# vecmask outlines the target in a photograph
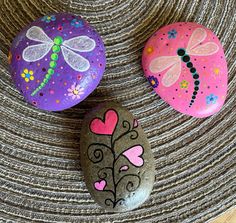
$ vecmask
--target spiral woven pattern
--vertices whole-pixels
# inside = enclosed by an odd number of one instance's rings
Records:
[[[178,223],[204,223],[236,205],[236,108],[235,104],[236,86],[235,46],[236,34],[236,0],[84,0],[0,0],[0,124],[1,128],[0,141],[0,222],[112,222],[135,223],[139,222]],[[14,87],[8,70],[7,55],[12,40],[23,27],[35,19],[49,12],[69,12],[80,15],[89,21],[102,36],[106,46],[107,66],[103,79],[96,91],[80,104],[70,109],[60,112],[49,112],[41,111],[26,103],[21,95]],[[151,144],[155,159],[156,174],[154,188],[149,200],[140,207],[130,213],[109,213],[100,208],[91,198],[86,188],[80,164],[79,145],[81,125],[85,113],[102,101],[117,101],[130,110],[137,118],[143,127]],[[197,22],[213,30],[222,42],[228,63],[229,74],[228,95],[224,106],[218,114],[205,119],[191,118],[175,111],[154,93],[144,77],[141,65],[141,54],[145,43],[154,31],[162,26],[177,21],[190,21]]]

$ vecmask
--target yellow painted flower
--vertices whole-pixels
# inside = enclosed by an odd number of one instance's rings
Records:
[[[189,82],[185,80],[184,79],[181,83],[180,81],[180,85],[181,89],[187,89],[188,88]]]
[[[24,69],[21,75],[22,79],[23,77],[25,81],[28,82],[31,80],[32,82],[34,79],[34,75],[33,77],[34,72],[32,70]]]

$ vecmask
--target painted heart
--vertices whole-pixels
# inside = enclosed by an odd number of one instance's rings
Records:
[[[104,180],[100,180],[102,181],[98,181],[94,183],[94,185],[95,189],[99,191],[103,191],[106,186],[106,181]]]
[[[128,149],[124,152],[123,153],[123,154],[130,162],[132,164],[135,166],[139,167],[143,165],[144,161],[142,157],[143,151],[143,147],[140,145],[136,145]]]
[[[124,171],[126,171],[130,168],[126,165],[122,166],[119,170],[119,172]]]
[[[94,118],[90,124],[90,129],[93,133],[101,135],[112,135],[115,129],[116,125],[118,121],[118,115],[116,111],[114,110],[109,110],[105,113],[104,118],[104,120],[102,120],[99,118]]]

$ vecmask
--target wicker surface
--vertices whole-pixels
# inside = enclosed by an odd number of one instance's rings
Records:
[[[236,204],[235,168],[236,148],[236,109],[235,105],[236,83],[235,49],[236,29],[236,0],[155,0],[99,0],[95,1],[78,0],[62,1],[42,0],[0,0],[0,121],[1,129],[0,140],[1,144],[0,169],[0,221],[9,220],[20,222],[132,222],[166,222],[202,223],[217,216]],[[46,13],[56,11],[66,11],[81,15],[91,23],[103,37],[107,51],[107,69],[102,81],[96,91],[80,104],[69,110],[55,113],[43,112],[27,104],[13,85],[8,71],[7,58],[8,50],[13,38],[22,27]],[[130,213],[113,214],[104,212],[91,198],[86,188],[81,170],[79,158],[79,134],[84,113],[103,100],[117,101],[127,108],[138,118],[149,138],[155,158],[156,176],[154,188],[150,198],[144,205]],[[159,27],[177,21],[196,21],[213,30],[219,37],[224,47],[228,63],[229,73],[229,87],[227,99],[223,108],[218,114],[206,119],[194,119],[176,112],[155,94],[144,77],[141,67],[141,53],[146,40]]]

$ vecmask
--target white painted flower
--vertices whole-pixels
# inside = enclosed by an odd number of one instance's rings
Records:
[[[75,83],[73,84],[72,84],[70,88],[67,89],[68,93],[69,91],[68,96],[72,97],[73,101],[75,99],[80,99],[81,95],[85,94],[84,93],[84,88],[83,88],[79,85]]]

